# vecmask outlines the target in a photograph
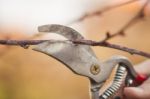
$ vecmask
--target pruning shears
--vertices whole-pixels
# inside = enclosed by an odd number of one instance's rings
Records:
[[[111,99],[117,96],[116,95],[116,94],[121,87],[121,86],[125,81],[125,86],[129,86],[134,84],[132,83],[136,83],[138,85],[145,81],[147,77],[144,75],[139,74],[134,70],[133,66],[127,58],[123,56],[114,56],[105,61],[101,61],[98,59],[89,45],[74,44],[69,40],[83,40],[84,38],[80,33],[73,29],[69,27],[61,25],[56,24],[53,24],[49,25],[45,25],[41,26],[38,28],[39,32],[43,32],[56,33],[65,37],[69,41],[61,42],[52,42],[48,41],[38,44],[33,50],[46,54],[54,58],[65,65],[66,66],[76,74],[87,77],[89,78],[91,86],[90,87],[91,89],[92,99]],[[103,92],[100,90],[112,72],[113,68],[117,68],[111,85],[105,90]]]

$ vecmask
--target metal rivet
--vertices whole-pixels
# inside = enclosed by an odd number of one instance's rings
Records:
[[[97,75],[100,71],[100,66],[98,65],[92,65],[90,69],[90,70],[92,74]]]

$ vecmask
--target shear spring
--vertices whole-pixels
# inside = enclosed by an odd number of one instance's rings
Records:
[[[126,68],[123,66],[118,66],[115,76],[113,82],[109,88],[107,89],[106,90],[99,98],[100,99],[109,99],[109,98],[113,96],[111,95],[113,95],[118,91],[121,86],[124,76],[124,75],[126,72]]]

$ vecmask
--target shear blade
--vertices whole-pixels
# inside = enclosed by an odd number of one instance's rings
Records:
[[[54,42],[48,41],[37,45],[33,50],[35,50],[46,54],[56,59],[64,64],[74,72],[78,74],[93,78],[92,76],[94,76],[90,73],[90,69],[91,65],[95,64],[99,64],[99,62],[96,57],[94,53],[91,48],[87,45],[81,45],[73,44],[73,43],[69,41],[61,42]],[[38,28],[40,32],[51,32],[59,34],[70,40],[73,39],[83,39],[83,36],[73,29],[69,27],[68,27],[61,25],[53,24],[51,25],[45,25],[41,26]]]
[[[39,26],[38,29],[39,32],[47,32],[56,33],[61,35],[65,37],[70,40],[81,39],[83,39],[83,36],[75,30],[69,27],[61,25],[55,24],[49,24],[51,25],[47,25]]]
[[[96,63],[97,63],[97,59],[90,54],[86,49],[85,47],[87,46],[84,46],[72,44],[71,42],[47,42],[49,41],[42,43],[37,46],[32,50],[34,50],[44,53],[56,59],[64,64],[74,72],[81,75],[87,76],[89,77],[91,75],[90,70],[90,66]]]

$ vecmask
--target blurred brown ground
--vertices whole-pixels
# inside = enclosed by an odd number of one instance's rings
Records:
[[[20,47],[4,46],[0,46],[0,99],[61,99],[89,99],[89,82],[87,78],[76,75],[63,65],[54,59],[48,56],[34,51],[30,49],[24,49]],[[87,19],[82,22],[73,25],[75,25],[83,29],[76,28],[78,31],[86,33],[86,39],[98,40],[102,39],[107,31],[113,33],[126,23],[128,20],[134,16],[138,9],[138,6],[132,5],[128,5],[130,6],[125,6],[106,13],[102,16],[97,16]],[[134,25],[126,31],[126,37],[117,37],[109,41],[116,44],[124,45],[133,48],[145,51],[150,53],[150,44],[149,46],[150,40],[150,20],[147,16],[146,20],[141,21]],[[131,55],[127,53],[107,48],[98,47],[94,47],[93,49],[100,60],[104,60],[114,55],[122,55],[126,56],[135,64],[143,61],[147,59],[140,56],[135,55]],[[26,39],[31,38],[27,35],[22,34],[14,31],[10,34],[1,34],[0,39]],[[145,12],[148,17],[149,13]]]

